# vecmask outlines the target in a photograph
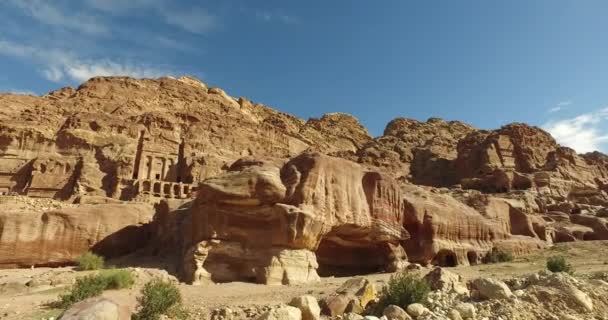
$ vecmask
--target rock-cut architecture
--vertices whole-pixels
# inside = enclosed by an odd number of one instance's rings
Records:
[[[126,254],[158,254],[171,259],[173,270],[189,283],[245,281],[273,284],[303,283],[329,275],[349,275],[402,269],[412,262],[448,266],[484,263],[489,251],[503,249],[521,256],[563,241],[608,240],[608,157],[598,152],[583,154],[559,145],[547,131],[520,123],[508,124],[496,130],[480,130],[461,122],[432,118],[424,122],[400,117],[389,122],[382,136],[374,137],[351,115],[333,112],[306,121],[242,97],[236,97],[191,77],[148,79],[120,77],[95,77],[76,88],[63,88],[41,96],[0,94],[0,204],[6,209],[0,213],[0,267],[71,264],[78,255],[90,249],[109,257]]]

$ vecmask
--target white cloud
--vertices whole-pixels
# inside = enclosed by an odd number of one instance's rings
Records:
[[[217,26],[218,20],[216,16],[211,14],[207,9],[200,7],[183,8],[179,10],[172,6],[170,1],[158,0],[132,0],[128,1],[122,0],[86,0],[86,4],[91,8],[104,12],[116,15],[124,15],[129,13],[134,10],[150,10],[158,15],[168,24],[192,33],[199,34],[205,34],[212,30]]]
[[[215,16],[211,15],[206,9],[200,8],[193,8],[186,11],[166,11],[162,13],[165,20],[168,24],[178,27],[192,33],[201,34],[207,33],[215,28],[217,24],[217,20]]]
[[[11,4],[22,10],[26,14],[44,24],[52,26],[64,28],[92,35],[106,34],[109,30],[104,25],[93,16],[81,13],[70,12],[70,15],[64,13],[69,11],[67,9],[58,7],[56,2],[37,0],[9,0]]]
[[[63,73],[58,67],[52,66],[42,71],[43,76],[47,79],[54,82],[58,82],[62,80],[63,78]]]
[[[608,107],[597,111],[583,114],[574,118],[552,121],[542,127],[547,131],[561,144],[572,148],[580,153],[592,152],[601,149],[601,145],[608,141],[608,135],[602,133],[600,125],[608,119]]]
[[[0,55],[4,55],[13,56],[30,59],[43,66],[42,76],[51,81],[58,82],[62,81],[66,77],[75,81],[82,82],[96,76],[113,76],[118,75],[135,77],[139,78],[146,77],[158,77],[171,74],[170,72],[151,67],[131,61],[123,62],[117,62],[110,59],[92,59],[82,58],[70,52],[54,49],[41,48],[22,45],[17,43],[0,40]]]
[[[85,0],[85,2],[89,7],[105,12],[113,14],[122,14],[127,13],[132,10],[146,7],[157,8],[161,7],[163,2],[162,0],[127,0],[129,1],[121,0]]]
[[[553,113],[558,112],[564,109],[568,106],[572,104],[572,101],[566,100],[568,101],[562,101],[558,103],[553,107],[548,110],[547,109],[547,113]]]
[[[99,61],[86,61],[88,62],[76,61],[63,66],[63,72],[72,79],[82,82],[96,76],[113,76],[118,75],[129,76],[139,78],[156,78],[161,76],[168,75],[168,73],[163,71],[131,63],[119,63],[109,60],[103,60]]]
[[[299,22],[295,17],[291,16],[279,11],[260,10],[256,10],[255,17],[259,20],[266,22],[278,21],[287,24],[294,24]]]
[[[0,93],[8,93],[26,95],[32,95],[36,96],[37,94],[34,92],[29,90],[25,90],[19,89],[10,88],[8,89],[0,89]]]

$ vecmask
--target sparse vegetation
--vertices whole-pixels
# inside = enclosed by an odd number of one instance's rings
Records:
[[[83,271],[88,270],[98,270],[104,268],[104,258],[91,252],[87,252],[82,255],[76,259],[78,265],[78,269]]]
[[[409,304],[416,303],[422,303],[431,290],[429,284],[423,279],[416,275],[404,272],[392,275],[386,286],[383,287],[380,293],[380,297],[378,302],[374,308],[379,314],[386,307],[390,305],[396,305],[405,309]]]
[[[181,306],[181,294],[178,288],[175,284],[157,279],[145,284],[141,291],[141,296],[137,298],[139,306],[139,311],[133,315],[132,319],[137,320],[155,320],[159,319],[161,315],[167,315],[174,319],[188,319],[188,314]]]
[[[508,262],[513,261],[513,254],[510,252],[506,250],[497,248],[493,248],[486,256],[485,259],[486,263],[495,263]]]
[[[111,269],[107,270],[103,270],[98,276],[106,280],[106,289],[120,289],[127,288],[131,287],[134,283],[133,275],[132,275],[131,271],[124,269]]]
[[[104,290],[111,289],[118,289],[127,288],[133,285],[134,280],[130,271],[122,269],[113,269],[109,270],[105,270],[95,275],[91,275],[80,278],[78,278],[69,293],[61,296],[58,305],[63,308],[66,308],[75,303],[86,299],[100,295]]]
[[[105,279],[97,275],[90,275],[78,279],[71,289],[69,293],[61,296],[60,298],[59,307],[66,308],[75,303],[86,299],[100,295],[106,287],[107,283]]]
[[[574,269],[572,265],[567,261],[565,257],[561,256],[554,256],[548,258],[546,264],[547,269],[552,272],[565,272],[570,274],[574,273]]]

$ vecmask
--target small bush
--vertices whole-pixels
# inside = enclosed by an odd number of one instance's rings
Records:
[[[513,256],[511,252],[502,249],[494,248],[486,255],[485,259],[487,263],[494,263],[509,262],[514,260]]]
[[[87,252],[82,255],[76,259],[77,265],[78,263],[78,269],[81,270],[98,270],[103,268],[104,266],[104,258],[91,252]]]
[[[554,256],[549,258],[548,257],[546,264],[547,269],[552,272],[565,272],[570,274],[574,273],[574,269],[571,264],[568,263],[565,257],[561,256]]]
[[[105,289],[107,285],[106,279],[97,275],[89,275],[89,276],[78,278],[76,282],[68,294],[62,295],[60,298],[59,307],[66,308],[75,303],[84,300],[88,298],[97,296],[101,294]]]
[[[177,286],[171,283],[156,279],[145,284],[141,291],[141,296],[137,298],[139,306],[139,311],[133,315],[133,320],[158,320],[161,315],[171,313],[172,316],[186,316],[181,313],[184,311],[180,308],[181,300],[181,295]]]
[[[113,269],[111,270],[105,270],[98,274],[78,278],[69,293],[61,296],[58,305],[61,307],[65,308],[77,302],[100,295],[104,290],[111,289],[119,289],[131,287],[134,283],[134,280],[130,271],[122,269]]]
[[[134,284],[134,280],[132,274],[129,270],[123,269],[110,269],[108,270],[103,270],[99,276],[103,278],[106,282],[106,289],[118,289],[129,288]]]
[[[374,308],[376,312],[374,313],[381,313],[384,308],[390,305],[396,305],[405,309],[409,305],[413,303],[422,303],[431,290],[429,284],[418,276],[403,272],[392,276],[386,286],[383,287],[380,293],[380,297],[378,302]]]

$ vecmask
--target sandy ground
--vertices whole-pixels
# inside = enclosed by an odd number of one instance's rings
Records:
[[[269,286],[246,283],[232,283],[195,286],[180,284],[185,306],[191,310],[202,312],[225,306],[273,305],[286,302],[297,296],[308,294],[320,297],[330,294],[348,278],[338,278],[330,277],[313,284],[288,286]],[[83,276],[85,272],[76,272],[69,268],[39,268],[37,269],[24,269],[0,270],[0,319],[47,319],[58,316],[62,310],[52,309],[48,304],[57,300],[60,294],[66,291],[68,286],[36,286],[32,288],[23,285],[33,276],[51,272],[65,274],[64,278]],[[608,240],[559,244],[548,250],[543,251],[506,263],[449,268],[460,275],[467,279],[482,277],[507,278],[517,275],[533,273],[544,269],[546,258],[553,255],[565,255],[574,266],[577,273],[583,274],[597,272],[608,272]],[[134,307],[139,288],[135,287],[129,290],[106,291],[103,295]],[[380,285],[390,278],[390,274],[374,274],[364,276]],[[428,272],[424,268],[421,273]]]

